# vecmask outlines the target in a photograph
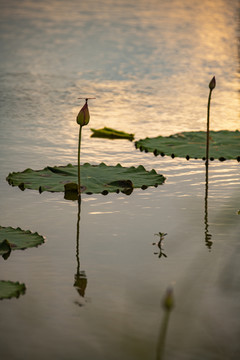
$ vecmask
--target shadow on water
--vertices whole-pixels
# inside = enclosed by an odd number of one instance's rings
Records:
[[[74,286],[80,296],[81,301],[77,301],[76,304],[80,306],[83,306],[85,302],[84,299],[86,289],[87,285],[87,277],[85,271],[80,269],[80,259],[79,250],[80,248],[79,243],[80,227],[80,223],[81,203],[81,196],[79,196],[78,201],[78,206],[77,225],[76,244],[76,252],[77,268],[76,273],[74,277]]]
[[[206,161],[205,166],[205,213],[204,217],[205,231],[205,244],[209,250],[211,250],[213,242],[211,240],[212,236],[209,232],[208,215],[208,191],[209,187],[208,178],[208,171],[209,165],[208,161]]]

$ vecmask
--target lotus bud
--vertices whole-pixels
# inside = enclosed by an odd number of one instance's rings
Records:
[[[81,126],[87,125],[89,123],[90,117],[87,101],[89,99],[86,99],[86,101],[84,105],[79,112],[76,119],[77,123]]]
[[[215,75],[210,82],[209,85],[209,87],[211,91],[215,88],[216,84],[216,82]]]

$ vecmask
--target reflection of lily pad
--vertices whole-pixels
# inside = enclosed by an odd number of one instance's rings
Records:
[[[134,134],[130,134],[123,131],[119,131],[111,128],[105,127],[101,129],[95,129],[91,128],[91,131],[94,133],[90,136],[92,137],[96,137],[114,139],[127,139],[131,141],[134,139]]]
[[[31,247],[35,247],[43,243],[44,243],[44,238],[37,233],[38,232],[32,233],[31,231],[27,230],[25,231],[19,228],[5,227],[1,227],[0,225],[0,254],[4,254],[8,252],[10,251],[8,250],[17,250],[21,249],[22,250]]]
[[[205,159],[206,149],[206,133],[202,130],[197,132],[184,132],[166,137],[159,136],[154,138],[147,138],[135,142],[135,146],[141,150],[141,151],[152,152],[156,155],[168,155],[174,157],[198,158],[202,158]],[[211,159],[217,158],[222,161],[228,159],[236,159],[240,161],[240,131],[231,131],[223,130],[221,131],[210,131],[210,146],[209,153]]]
[[[2,240],[0,240],[0,255],[7,253],[11,251],[11,246],[8,240],[6,239]]]
[[[20,284],[19,282],[5,281],[0,281],[0,300],[5,299],[9,299],[13,297],[14,297],[18,298],[20,295],[25,293],[26,289],[25,284]]]
[[[0,255],[2,255],[2,256],[6,261],[10,255],[11,251],[11,246],[8,240],[4,239],[2,242],[0,239]]]
[[[130,190],[126,192],[129,193],[135,188],[146,188],[149,186],[157,186],[163,183],[165,179],[162,175],[157,174],[155,170],[148,171],[147,172],[143,166],[133,167],[123,167],[119,164],[115,166],[108,166],[103,163],[96,165],[90,165],[88,162],[81,166],[81,180],[82,192],[87,194],[98,193],[106,194],[109,192],[116,192]],[[47,167],[42,170],[37,170],[27,169],[22,172],[8,174],[7,180],[11,185],[16,186],[23,190],[26,188],[29,189],[39,190],[41,192],[45,191],[56,192],[63,192],[65,184],[76,184],[78,179],[77,174],[78,167],[70,164],[66,166],[52,167]]]

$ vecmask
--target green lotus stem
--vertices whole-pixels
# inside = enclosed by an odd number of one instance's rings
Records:
[[[207,113],[207,131],[206,148],[206,163],[208,163],[209,157],[209,132],[210,114],[210,106],[212,90],[215,88],[216,84],[215,75],[210,82],[209,85],[209,90],[210,88],[208,100]]]
[[[80,165],[80,157],[81,143],[82,127],[80,124],[79,130],[79,134],[78,149],[78,193],[79,197],[81,193],[81,182]]]
[[[207,132],[206,149],[206,162],[208,162],[209,156],[209,130],[210,114],[210,107],[211,95],[212,91],[210,88],[208,100],[207,118]]]
[[[77,116],[76,121],[80,127],[79,129],[79,133],[78,152],[78,195],[80,196],[81,192],[81,188],[80,169],[80,156],[81,142],[81,138],[82,126],[84,126],[88,124],[90,119],[90,116],[88,108],[88,97],[87,99],[86,97],[84,106],[82,107]],[[93,99],[92,97],[91,99]]]

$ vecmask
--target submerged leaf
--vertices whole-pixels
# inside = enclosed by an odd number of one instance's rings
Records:
[[[19,282],[5,281],[1,280],[3,281],[0,281],[0,300],[5,299],[9,299],[13,297],[14,297],[18,298],[20,295],[25,293],[26,289],[26,288],[25,284],[20,284]]]
[[[105,138],[114,139],[127,139],[131,141],[134,139],[134,134],[130,134],[123,131],[119,131],[111,128],[105,127],[101,129],[95,129],[91,128],[91,131],[94,133],[90,136],[93,137]]]
[[[138,188],[146,188],[149,186],[157,186],[163,183],[165,179],[162,175],[157,174],[155,170],[147,171],[143,166],[133,167],[123,167],[119,164],[115,166],[108,166],[103,163],[96,165],[90,165],[88,162],[81,166],[81,187],[82,193],[92,194],[93,193],[99,193],[106,194],[109,192],[117,192],[121,191],[129,193],[129,189]],[[13,186],[18,186],[24,184],[24,188],[38,190],[41,192],[45,191],[56,192],[63,192],[69,183],[69,191],[74,192],[77,187],[76,186],[78,177],[77,173],[78,171],[78,167],[70,164],[66,166],[54,167],[47,167],[41,170],[36,170],[26,169],[24,172],[12,173],[7,177],[7,181]]]
[[[206,133],[202,130],[197,132],[185,132],[179,133],[166,137],[159,136],[154,138],[147,138],[135,142],[135,146],[142,151],[153,152],[155,156],[160,155],[166,155],[174,157],[186,157],[187,159],[194,158],[201,158],[205,159],[206,147]],[[240,131],[232,131],[223,130],[219,131],[210,131],[210,145],[209,152],[211,161],[215,158],[221,161],[228,159],[236,159],[240,161]]]
[[[0,246],[1,244],[0,250],[3,246],[3,249],[7,250],[7,246],[11,248],[9,249],[8,247],[8,251],[2,252],[0,252],[0,254],[4,254],[10,250],[19,250],[19,249],[23,250],[30,247],[35,247],[44,243],[44,238],[36,232],[34,233],[28,230],[25,231],[19,228],[5,227],[0,226]]]

